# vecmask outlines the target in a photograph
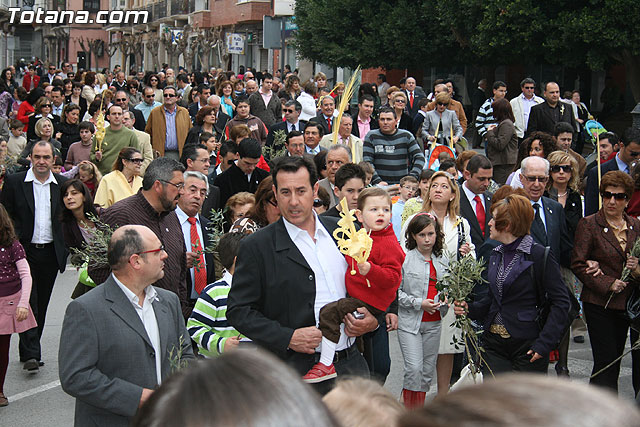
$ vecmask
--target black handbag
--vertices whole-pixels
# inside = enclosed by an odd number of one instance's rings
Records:
[[[547,246],[545,249],[542,266],[542,275],[536,278],[534,271],[535,262],[532,268],[532,272],[534,280],[536,284],[537,302],[537,313],[536,322],[540,330],[543,329],[551,309],[551,303],[542,285],[545,275],[548,256],[551,248]],[[563,286],[570,300],[570,306],[567,315],[566,321],[562,328],[563,332],[555,346],[557,346],[569,329],[573,321],[579,316],[580,310],[580,304],[575,295],[571,292],[567,286]]]
[[[635,286],[626,303],[626,315],[629,319],[631,328],[632,328],[640,333],[640,290],[638,286]]]

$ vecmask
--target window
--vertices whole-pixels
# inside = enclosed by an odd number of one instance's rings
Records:
[[[96,12],[100,10],[100,0],[83,0],[83,10],[90,12]]]

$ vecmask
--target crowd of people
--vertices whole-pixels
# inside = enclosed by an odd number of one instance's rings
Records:
[[[75,425],[176,425],[202,425],[212,401],[219,419],[290,416],[311,417],[317,425],[364,425],[353,413],[366,395],[375,425],[419,425],[421,415],[403,416],[404,408],[381,387],[390,373],[389,332],[396,330],[404,365],[402,401],[407,409],[422,408],[433,382],[444,399],[466,363],[479,364],[486,380],[510,372],[546,374],[553,361],[558,378],[569,378],[568,347],[583,344],[588,332],[593,356],[593,383],[617,393],[621,357],[629,332],[633,344],[639,338],[625,314],[627,300],[637,298],[640,197],[640,129],[629,128],[621,137],[610,132],[599,135],[600,158],[587,165],[586,107],[574,91],[571,99],[561,99],[558,83],[522,79],[520,94],[508,102],[506,83],[497,80],[469,120],[452,81],[437,80],[428,95],[412,76],[391,87],[382,74],[375,83],[360,83],[355,101],[339,112],[345,84],[330,86],[323,72],[306,81],[288,68],[273,75],[253,70],[196,72],[170,69],[127,76],[121,69],[74,72],[68,63],[50,65],[47,72],[32,64],[18,85],[15,67],[0,74],[0,160],[2,168],[0,203],[0,407],[8,404],[3,388],[12,333],[20,333],[19,357],[27,374],[42,369],[41,337],[56,276],[65,270],[69,254],[80,275],[66,312],[60,341],[59,374],[63,389],[76,399]],[[466,256],[483,261],[485,283],[477,283],[469,300],[456,301],[437,285],[451,267]],[[373,242],[367,259],[341,253],[338,234],[352,214],[353,231],[362,230]],[[465,350],[456,315],[473,319],[484,349],[480,355]],[[640,392],[640,350],[632,351],[634,392]],[[464,139],[468,127],[474,129],[485,155]],[[371,378],[372,382],[344,381],[347,376]],[[576,296],[583,300],[578,317],[573,312]],[[287,392],[308,407],[294,407]],[[432,159],[439,146],[453,147]],[[325,396],[323,404],[311,390]]]

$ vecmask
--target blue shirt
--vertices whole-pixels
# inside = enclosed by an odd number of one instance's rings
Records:
[[[137,105],[136,105],[135,109],[140,110],[143,114],[145,121],[148,121],[150,113],[153,109],[157,107],[162,105],[160,102],[156,101],[151,105],[149,105],[144,102],[142,102]]]
[[[165,123],[166,130],[165,151],[178,151],[178,144],[176,130],[176,122],[177,108],[175,108],[173,112],[169,112],[165,107],[164,111],[166,124]]]
[[[402,221],[401,216],[404,209],[405,201],[400,198],[392,207],[392,223],[394,232],[399,242],[401,241]]]

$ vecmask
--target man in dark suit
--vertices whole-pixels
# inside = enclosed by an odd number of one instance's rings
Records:
[[[570,258],[573,244],[569,237],[564,210],[561,204],[549,198],[543,196],[549,176],[549,164],[547,160],[536,156],[526,158],[522,161],[520,179],[534,209],[535,216],[531,228],[531,234],[535,242],[545,246],[549,246],[552,254],[559,264],[568,268],[570,264]]]
[[[152,286],[164,276],[167,255],[161,241],[149,228],[138,225],[125,225],[115,230],[109,245],[108,259],[113,272],[104,283],[70,303],[66,311],[62,328],[59,353],[59,374],[63,391],[76,398],[74,425],[81,426],[125,427],[129,425],[137,410],[173,371],[174,364],[180,367],[194,359],[190,338],[185,326],[178,297],[173,292]]]
[[[370,130],[374,130],[379,128],[378,121],[371,116],[374,110],[374,99],[371,95],[365,94],[359,100],[358,107],[354,114],[354,121],[351,133],[362,140]]]
[[[274,142],[275,133],[279,131],[284,131],[285,135],[289,134],[292,131],[296,131],[303,132],[305,128],[305,123],[300,121],[299,118],[302,108],[301,104],[295,100],[290,100],[285,103],[284,109],[286,121],[280,121],[277,123],[270,127],[266,142],[266,146],[272,146]]]
[[[176,211],[179,221],[181,225],[187,253],[187,266],[190,270],[187,274],[187,289],[191,306],[195,305],[196,300],[206,285],[215,282],[215,265],[213,253],[203,251],[211,244],[208,233],[209,220],[199,213],[208,194],[209,187],[207,176],[198,171],[187,170],[184,174],[184,192],[180,197]]]
[[[209,86],[204,84],[200,84],[194,89],[194,97],[197,96],[199,101],[193,103],[189,105],[188,110],[193,123],[195,124],[195,118],[197,113],[200,109],[208,104],[208,99],[211,93],[211,90]]]
[[[347,266],[332,237],[332,232],[337,226],[336,218],[326,217],[320,218],[313,212],[313,202],[318,190],[317,176],[312,162],[299,157],[290,157],[278,163],[272,171],[277,203],[283,216],[280,220],[243,240],[240,245],[235,273],[228,301],[227,318],[244,335],[282,359],[302,376],[320,359],[316,349],[323,338],[317,326],[320,307],[346,295],[344,280]],[[378,327],[378,320],[363,307],[357,310],[365,316],[357,320],[351,313],[344,317],[345,333],[340,335],[334,362],[337,375],[369,375],[367,364],[350,337],[359,336]],[[326,266],[331,266],[330,270],[325,271]]]
[[[48,306],[58,271],[64,272],[67,256],[59,217],[61,212],[61,200],[60,187],[67,179],[52,172],[54,157],[54,149],[50,142],[40,141],[31,148],[31,167],[28,171],[6,176],[0,200],[14,222],[17,236],[25,250],[33,282],[30,300],[31,308],[39,326],[20,334],[19,354],[25,369],[32,373],[38,372],[41,361],[41,351],[40,340],[44,328]]]
[[[560,101],[560,92],[559,85],[554,82],[548,82],[545,86],[544,96],[545,102],[531,107],[527,128],[526,137],[536,131],[542,131],[553,135],[555,126],[559,122],[566,122],[570,124],[572,129],[576,129],[572,106]]]
[[[333,127],[335,118],[335,102],[332,97],[327,95],[323,97],[320,106],[320,111],[316,113],[316,117],[310,119],[309,122],[314,122],[322,126],[323,134],[327,134],[332,132]]]
[[[180,160],[186,171],[195,171],[207,176],[210,165],[210,159],[205,146],[201,144],[185,146]],[[207,195],[203,198],[201,206],[203,215],[209,217],[212,209],[218,210],[220,206],[220,189],[214,185],[210,184],[207,190]]]
[[[121,107],[123,111],[127,111],[127,110],[133,114],[135,119],[134,122],[134,128],[144,133],[146,123],[142,111],[136,109],[129,106],[129,95],[126,90],[118,90],[114,97],[113,104]]]
[[[418,101],[425,96],[419,92],[416,87],[416,80],[412,77],[408,77],[405,82],[405,88],[404,92],[407,98],[406,112],[409,114],[412,120],[417,113],[418,109]]]
[[[601,177],[610,171],[621,170],[630,174],[630,167],[640,156],[640,131],[628,127],[620,144],[620,149],[613,159],[606,162],[601,165]],[[599,187],[597,166],[588,171],[585,195],[585,217],[597,212],[600,209],[599,204]]]
[[[479,154],[474,156],[468,161],[467,166],[463,173],[465,180],[461,186],[460,209],[461,214],[469,223],[471,228],[470,232],[472,241],[476,248],[480,248],[486,239],[489,238],[489,222],[491,218],[491,195],[487,190],[493,174],[493,170],[492,165],[489,159],[483,155]]]
[[[323,128],[319,122],[309,121],[306,126],[304,131],[305,153],[314,156],[322,151],[326,151],[325,147],[320,146],[320,142],[325,133]]]
[[[216,177],[214,183],[220,190],[220,206],[224,206],[229,198],[235,194],[244,191],[254,193],[261,181],[270,174],[266,171],[256,167],[261,157],[261,147],[259,142],[252,138],[246,138],[240,142],[238,149],[239,159],[236,164],[231,165],[226,171]]]

